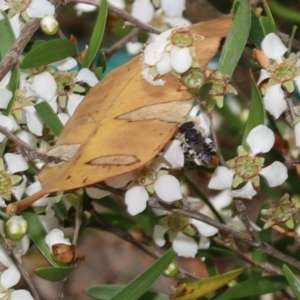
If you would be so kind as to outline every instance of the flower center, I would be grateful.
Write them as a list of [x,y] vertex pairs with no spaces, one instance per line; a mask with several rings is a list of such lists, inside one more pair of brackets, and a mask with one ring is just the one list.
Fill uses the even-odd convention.
[[12,187],[12,183],[10,175],[8,173],[1,171],[0,172],[0,195],[1,197],[6,194],[9,193],[10,193]]
[[245,180],[248,180],[254,177],[258,174],[261,169],[261,165],[259,164],[258,163],[255,157],[247,156],[237,156],[235,160],[235,164],[234,168],[236,172],[237,175],[241,177]]
[[12,111],[21,110],[27,105],[26,101],[26,97],[25,96],[21,90],[17,90],[15,96],[15,100],[13,106]]
[[67,73],[63,72],[56,72],[54,76],[55,79],[57,84],[57,95],[60,96],[65,96],[73,93],[75,82],[74,77],[71,75]]
[[194,41],[192,34],[189,29],[184,28],[182,28],[177,30],[172,34],[171,38],[171,42],[175,45],[179,47],[187,47],[192,46],[192,45]]
[[32,1],[33,0],[11,0],[7,2],[10,8],[10,12],[14,14],[19,13],[21,14],[24,11],[28,8]]
[[137,181],[139,185],[146,186],[153,184],[156,181],[157,177],[157,172],[151,167],[144,167],[136,173]]
[[184,230],[187,225],[189,225],[189,221],[190,219],[188,217],[177,214],[171,214],[167,216],[166,217],[166,226],[168,227],[169,231],[175,234],[179,232]]

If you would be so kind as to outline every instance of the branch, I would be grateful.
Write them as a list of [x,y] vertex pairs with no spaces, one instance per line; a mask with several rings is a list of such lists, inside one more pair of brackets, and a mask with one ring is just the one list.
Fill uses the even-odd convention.
[[[124,19],[130,23],[131,25],[155,34],[160,34],[162,31],[146,23],[145,23],[138,19],[134,17],[129,13],[127,11],[120,9],[113,5],[109,4],[109,10],[115,13],[120,17]],[[99,5],[99,0],[65,0],[65,4],[72,3],[83,3],[93,5],[98,7]]]
[[6,252],[13,261],[16,266],[21,274],[23,278],[27,284],[35,300],[41,300],[41,299],[28,273],[26,272],[21,264],[18,259],[13,252],[13,248],[9,247],[4,238],[0,235],[0,244],[5,252]]
[[252,240],[252,237],[247,234],[237,231],[233,229],[228,226],[218,222],[199,212],[195,210],[187,210],[179,208],[175,208],[171,206],[165,206],[161,204],[154,198],[150,198],[148,201],[148,206],[159,209],[174,213],[181,214],[188,217],[201,221],[215,227],[233,237],[253,247],[258,249],[263,252],[275,257],[292,266],[299,270],[300,270],[300,262],[291,257],[284,254],[276,250],[276,249],[264,242],[258,243]]
[[30,161],[35,159],[39,159],[45,162],[45,163],[49,163],[54,162],[52,163],[57,163],[61,162],[61,159],[57,158],[58,157],[48,156],[47,154],[39,152],[23,141],[4,127],[0,125],[0,133],[4,134],[5,136],[17,145],[20,151],[26,160],[26,161]]
[[[25,47],[32,37],[33,35],[38,29],[40,25],[40,19],[34,18],[36,19],[32,19],[25,24],[22,28],[20,35],[16,40],[12,48],[9,50],[0,63],[0,82],[4,77],[13,67],[13,66],[17,64],[22,53]],[[50,0],[51,3],[57,7],[61,4],[59,0]]]

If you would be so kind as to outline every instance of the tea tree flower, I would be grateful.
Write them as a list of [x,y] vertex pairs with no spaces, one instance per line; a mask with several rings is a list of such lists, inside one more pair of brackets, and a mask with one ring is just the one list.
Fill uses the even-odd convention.
[[163,75],[172,72],[178,76],[180,76],[191,68],[196,68],[199,66],[195,55],[195,51],[193,46],[195,39],[203,39],[204,37],[193,33],[188,28],[172,29],[173,28],[167,30],[155,38],[153,42],[147,45],[143,54],[143,63],[144,63],[142,75],[145,80],[154,85],[164,85],[165,81],[159,77]]
[[273,33],[269,33],[263,40],[261,46],[262,51],[258,50],[255,52],[256,58],[261,65],[263,66],[258,83],[259,84],[268,79],[263,99],[265,108],[277,119],[287,108],[287,103],[286,105],[284,90],[289,93],[293,93],[296,86],[299,91],[300,89],[300,71],[298,61],[296,55],[292,53],[288,58],[283,57],[284,53],[288,50],[277,35]]
[[[277,161],[273,162],[270,166],[264,168],[264,158],[257,157],[257,153],[266,153],[270,151],[273,146],[275,141],[275,137],[272,131],[264,125],[259,125],[250,131],[246,141],[250,148],[248,153],[241,145],[238,149],[238,156],[227,162],[227,166],[221,166],[217,167],[209,183],[209,188],[222,190],[229,188],[233,189],[230,194],[231,196],[251,199],[256,193],[253,186],[257,188],[260,186],[260,175],[266,179],[270,187],[274,187],[280,185],[288,178],[287,169],[285,165]],[[236,190],[242,183],[246,184],[241,188]]]
[[13,95],[11,91],[6,88],[6,87],[9,82],[11,76],[11,72],[10,70],[0,82],[0,109],[6,109]]

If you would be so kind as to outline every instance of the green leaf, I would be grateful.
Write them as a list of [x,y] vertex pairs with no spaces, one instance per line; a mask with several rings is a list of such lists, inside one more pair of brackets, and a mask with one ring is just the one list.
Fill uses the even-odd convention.
[[27,233],[32,241],[33,241],[38,248],[44,256],[53,266],[57,267],[61,267],[63,265],[61,265],[54,260],[48,246],[45,241],[46,234],[47,234],[43,226],[35,212],[31,209],[28,209],[20,213],[22,214],[28,225],[28,229]]
[[0,10],[0,35],[1,39],[0,46],[0,58],[3,59],[3,58],[13,45],[15,41],[15,36],[8,18],[5,12],[4,12]]
[[[263,19],[267,20],[266,23],[268,24],[266,28],[268,28],[268,30],[271,30],[268,33],[274,32],[272,33],[278,34],[278,30],[277,28],[274,20],[270,9],[268,4],[266,0],[264,0],[262,1],[264,9],[266,16],[262,16],[261,19],[261,20],[265,20]],[[263,25],[264,21],[262,23]],[[269,2],[271,2],[270,0]]]
[[[98,300],[109,300],[115,295],[127,286],[121,285],[98,285],[100,286],[96,286],[88,288],[85,291],[86,294],[91,297]],[[149,291],[147,291],[144,295],[139,298],[139,300],[167,300],[170,298],[166,295],[160,294]]]
[[252,94],[251,105],[249,114],[246,126],[244,133],[242,145],[243,146],[245,150],[250,150],[250,149],[246,141],[246,139],[250,131],[257,126],[265,123],[265,112],[264,107],[262,101],[262,97],[260,92],[254,81],[253,77],[252,80]]
[[112,300],[136,300],[140,298],[148,289],[163,272],[172,261],[176,255],[173,249],[171,248],[166,252],[144,272],[134,279],[119,292],[110,299]]
[[52,131],[54,135],[58,136],[60,133],[63,127],[63,125],[58,117],[50,105],[47,101],[44,101],[40,103],[35,105],[34,106],[39,116],[42,120],[50,129]]
[[193,300],[215,291],[227,284],[233,280],[246,270],[248,268],[241,268],[223,274],[203,279],[190,283],[184,283],[177,286],[170,296],[170,299],[183,300]]
[[283,271],[286,278],[294,294],[298,300],[300,300],[300,284],[296,277],[289,268],[285,265],[283,265]]
[[251,8],[249,0],[241,0],[236,14],[234,18],[233,24],[229,33],[222,51],[221,56],[219,63],[218,70],[223,74],[228,75],[230,78],[242,54],[249,35],[251,23]]
[[75,44],[69,40],[65,39],[55,39],[43,43],[40,45],[33,48],[23,59],[21,63],[21,68],[32,68],[42,66],[53,63],[68,57],[73,56],[77,54],[77,49]]
[[102,0],[98,15],[90,41],[88,48],[88,49],[82,63],[82,68],[89,68],[92,64],[100,47],[104,34],[108,10],[108,5],[107,0]]
[[261,25],[265,36],[270,33],[273,33],[277,34],[278,32],[277,28],[275,27],[273,22],[270,18],[265,16],[261,16],[259,19]]
[[64,279],[74,270],[75,266],[71,266],[73,267],[47,267],[39,268],[35,270],[35,274],[44,279],[54,282],[62,281]]
[[134,228],[135,224],[136,223],[132,220],[127,217],[129,216],[125,216],[117,213],[105,212],[106,213],[101,213],[99,214],[101,218],[102,219],[107,223],[113,226],[115,226],[122,229],[123,230],[128,231]]
[[7,89],[9,90],[13,93],[13,97],[10,102],[5,111],[3,111],[3,115],[4,115],[8,116],[11,112],[15,99],[15,93],[16,91],[19,87],[20,73],[19,68],[17,65],[13,67],[9,83],[8,82]]
[[289,285],[283,275],[275,275],[273,276],[268,276],[257,278],[252,279],[244,281],[233,286],[227,290],[222,294],[213,300],[222,300],[241,299],[245,297],[254,297],[266,294],[275,292],[284,289]]
[[249,37],[258,49],[259,48],[263,39],[265,36],[265,34],[260,21],[260,17],[256,14],[255,10],[252,9],[251,18],[251,27],[249,35]]

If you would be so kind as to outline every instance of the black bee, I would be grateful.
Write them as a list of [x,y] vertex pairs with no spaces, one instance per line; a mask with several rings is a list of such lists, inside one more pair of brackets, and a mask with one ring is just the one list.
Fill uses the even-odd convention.
[[185,147],[191,158],[198,164],[202,164],[208,167],[215,167],[218,165],[219,161],[218,157],[214,148],[213,147],[212,142],[208,142],[207,140],[195,126],[194,122],[190,121],[182,124],[179,128],[179,133],[183,136],[184,142]]

